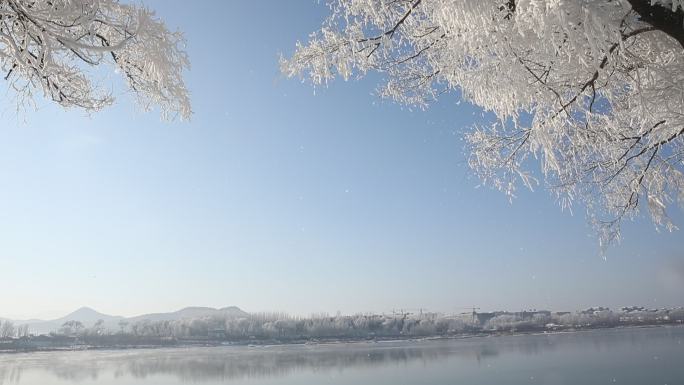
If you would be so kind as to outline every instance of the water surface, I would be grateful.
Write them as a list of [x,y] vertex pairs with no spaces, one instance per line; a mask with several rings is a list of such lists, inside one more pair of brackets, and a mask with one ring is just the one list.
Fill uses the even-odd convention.
[[72,384],[116,385],[127,384],[151,385],[191,383],[214,384],[251,384],[255,385],[290,384],[306,385],[329,384],[345,385],[382,384],[400,385],[493,384],[517,385],[522,384],[625,384],[629,385],[662,384],[673,385],[684,384],[684,327],[664,327],[657,328],[600,330],[565,334],[482,337],[456,340],[416,341],[294,346],[194,348],[106,351],[50,352],[0,355],[0,385],[14,384],[31,385]]

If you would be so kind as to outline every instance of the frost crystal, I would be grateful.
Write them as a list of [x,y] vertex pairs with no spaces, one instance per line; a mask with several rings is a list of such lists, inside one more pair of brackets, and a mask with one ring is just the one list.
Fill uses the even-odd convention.
[[446,92],[459,89],[465,99],[494,114],[496,123],[476,126],[465,135],[470,153],[470,166],[486,182],[513,197],[519,183],[530,188],[540,183],[528,169],[531,161],[540,161],[543,181],[566,209],[576,200],[583,202],[604,246],[619,239],[622,219],[635,217],[641,208],[648,210],[657,228],[675,229],[665,211],[673,202],[684,203],[683,149],[684,133],[684,7],[683,0],[557,1],[533,0],[339,0],[331,2],[331,14],[320,31],[311,35],[307,44],[298,43],[293,57],[280,59],[282,71],[289,76],[302,76],[316,84],[325,84],[337,76],[348,79],[374,70],[385,74],[387,80],[380,89],[380,94],[406,104],[425,106]]
[[162,21],[154,17],[153,12],[143,7],[131,4],[121,4],[116,0],[55,0],[51,1],[19,0],[0,1],[0,67],[17,94],[18,106],[31,101],[36,90],[65,107],[79,107],[89,111],[97,110],[113,102],[110,91],[92,81],[93,69],[105,62],[115,65],[115,72],[122,74],[145,110],[159,104],[163,118],[172,118],[177,115],[186,120],[192,114],[188,92],[182,77],[183,70],[189,68],[189,61],[184,49],[184,38],[180,33],[169,31]]

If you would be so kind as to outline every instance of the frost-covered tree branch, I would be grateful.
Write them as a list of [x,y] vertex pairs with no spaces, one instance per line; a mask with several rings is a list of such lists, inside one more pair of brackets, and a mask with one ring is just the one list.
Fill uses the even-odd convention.
[[[604,246],[620,238],[620,223],[646,209],[658,228],[675,229],[665,210],[674,204],[684,205],[684,0],[605,0],[554,2],[538,0],[339,0],[330,2],[331,14],[320,31],[311,35],[307,44],[298,43],[293,56],[281,59],[281,70],[288,76],[301,76],[315,84],[326,84],[338,75],[344,79],[374,71],[387,75],[379,94],[405,104],[425,106],[443,94],[458,89],[464,98],[494,114],[494,123],[477,126],[464,135],[470,151],[470,166],[487,183],[513,196],[519,183],[532,188],[540,177],[566,209],[576,200],[583,202]],[[541,164],[541,176],[535,177],[533,162]]]
[[125,77],[128,86],[135,94],[144,110],[158,104],[164,118],[180,117],[186,119],[192,115],[189,96],[182,77],[182,72],[190,66],[184,47],[185,41],[181,33],[169,31],[161,20],[157,19],[151,10],[132,4],[120,4],[118,0],[2,0],[0,4],[0,68],[4,73],[4,78],[16,93],[19,105],[32,102],[35,93],[39,93],[65,107],[79,107],[91,112],[113,103],[112,92],[94,81],[101,64],[111,64]]

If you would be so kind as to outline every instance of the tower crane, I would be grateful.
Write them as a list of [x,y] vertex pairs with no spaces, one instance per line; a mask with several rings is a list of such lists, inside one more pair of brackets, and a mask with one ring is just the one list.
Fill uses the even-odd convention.
[[477,319],[477,310],[481,310],[479,309],[481,308],[473,306],[471,307],[461,307],[456,309],[463,310],[471,310],[472,312],[472,320],[473,324],[476,323]]

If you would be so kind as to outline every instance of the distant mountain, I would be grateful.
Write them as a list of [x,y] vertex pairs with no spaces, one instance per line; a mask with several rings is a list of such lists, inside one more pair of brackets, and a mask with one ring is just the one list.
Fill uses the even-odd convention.
[[101,313],[89,307],[83,307],[63,317],[52,320],[38,320],[34,319],[30,320],[11,320],[16,325],[28,325],[31,333],[40,334],[46,334],[58,330],[65,322],[73,320],[81,322],[85,327],[89,327],[95,324],[98,320],[102,319],[104,322],[104,327],[114,330],[118,327],[117,325],[120,320],[124,319],[124,317],[118,316],[113,316]]
[[131,323],[147,320],[151,322],[162,321],[173,321],[185,319],[200,318],[212,316],[223,316],[229,318],[238,318],[250,315],[239,308],[234,306],[217,309],[209,307],[188,307],[174,312],[164,313],[155,313],[127,318],[126,317],[109,315],[101,313],[89,307],[83,307],[63,317],[53,320],[11,320],[17,325],[28,325],[31,333],[38,334],[46,334],[58,330],[65,322],[73,320],[81,322],[86,327],[91,327],[99,320],[103,320],[105,329],[116,330],[120,321],[125,321]]
[[229,318],[238,318],[247,316],[248,314],[237,307],[233,306],[218,309],[207,307],[189,307],[170,313],[153,313],[130,318],[126,320],[130,322],[135,322],[144,320],[148,320],[153,322],[158,321],[174,321],[184,319],[200,318],[204,317],[220,315]]
[[111,322],[117,322],[125,318],[124,317],[118,316],[113,316],[101,313],[91,308],[87,307],[83,307],[63,317],[51,322],[59,322],[63,323],[70,320],[76,320],[81,322],[85,325],[89,324],[93,324],[101,319],[106,323]]

